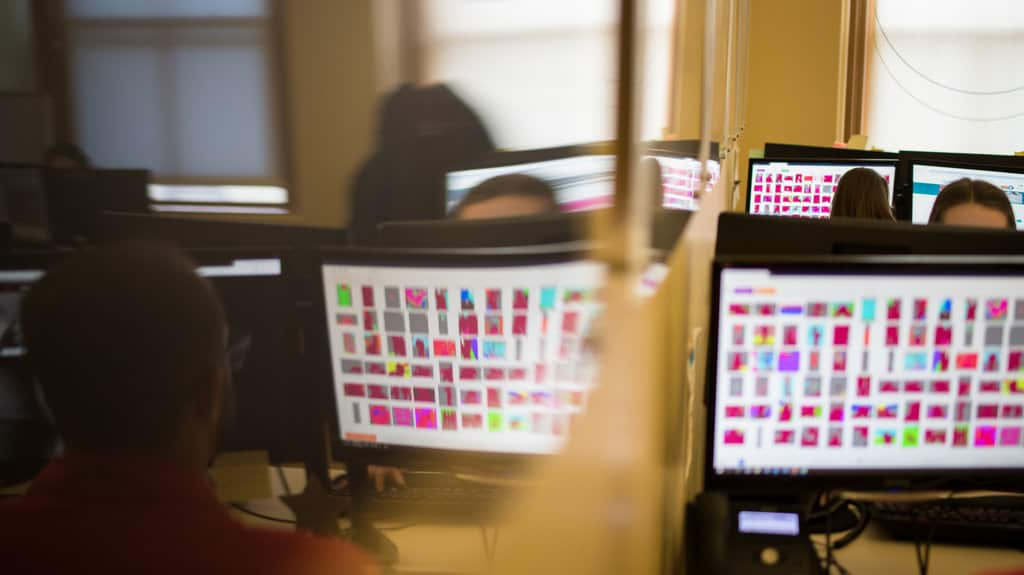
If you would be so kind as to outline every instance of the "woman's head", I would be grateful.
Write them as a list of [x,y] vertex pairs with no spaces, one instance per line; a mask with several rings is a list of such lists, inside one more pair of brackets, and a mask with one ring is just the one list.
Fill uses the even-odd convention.
[[884,220],[893,221],[894,219],[889,202],[889,186],[885,179],[873,169],[861,167],[850,170],[844,174],[838,182],[831,206],[831,217],[841,217]]
[[1016,229],[1016,219],[1006,194],[995,186],[985,181],[964,178],[950,183],[941,190],[933,206],[929,219],[930,224],[943,224],[982,227]]

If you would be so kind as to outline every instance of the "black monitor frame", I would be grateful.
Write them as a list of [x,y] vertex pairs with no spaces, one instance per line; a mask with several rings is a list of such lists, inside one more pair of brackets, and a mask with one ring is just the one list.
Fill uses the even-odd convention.
[[165,216],[154,213],[145,214],[110,211],[101,211],[98,215],[96,243],[104,244],[131,241],[170,242],[188,249],[199,248],[245,248],[275,246],[286,246],[294,248],[312,248],[323,245],[346,245],[348,240],[345,229],[314,227]]
[[[956,161],[929,154],[915,154],[906,155],[901,161],[906,178],[905,198],[906,220],[912,222],[913,208],[913,197],[914,171],[917,166],[930,166],[999,172],[1009,174],[1024,174],[1024,157],[1017,162],[1006,162],[1005,165]],[[928,222],[920,222],[924,224]]]
[[[252,404],[270,407],[275,398],[287,397],[291,404],[279,406],[286,413],[276,413],[274,418],[266,418],[249,413],[237,413],[226,422],[229,427],[221,437],[220,450],[267,450],[271,463],[288,463],[305,462],[317,455],[322,439],[317,433],[316,387],[310,381],[308,363],[302,354],[302,342],[305,326],[303,301],[307,288],[299,271],[301,263],[293,249],[285,248],[193,248],[184,250],[199,267],[214,266],[244,260],[278,259],[282,267],[278,276],[233,276],[207,277],[221,300],[226,313],[234,306],[225,294],[225,282],[257,281],[281,281],[278,293],[285,301],[265,303],[268,310],[273,306],[278,311],[272,315],[285,321],[273,334],[286,347],[277,351],[286,364],[275,368],[293,374],[288,382],[292,387],[289,392],[278,395],[279,389],[257,391],[258,402],[239,387],[240,381],[235,380],[233,400],[246,397],[245,404],[252,408]],[[253,437],[254,425],[245,426],[261,419],[260,428],[285,422],[285,429],[274,429],[271,434],[281,440],[265,442],[265,437]],[[262,291],[255,291],[252,300],[265,300],[269,295]],[[272,397],[262,396],[270,390]],[[232,319],[229,315],[226,319],[230,326]],[[251,351],[248,361],[254,361]],[[253,345],[267,346],[265,342]],[[238,288],[228,288],[228,293]]]
[[[906,150],[899,153],[900,166],[897,172],[898,178],[899,191],[909,198],[912,191],[912,175],[911,164],[934,164],[944,162],[967,168],[982,166],[986,169],[1024,168],[1024,157],[1008,155],[960,153]],[[904,202],[905,213],[896,215],[901,219],[910,220],[912,216],[910,198]]]
[[873,271],[889,275],[1004,274],[1024,276],[1024,257],[947,257],[863,256],[859,257],[794,257],[716,258],[713,264],[711,283],[711,307],[704,400],[706,409],[705,446],[705,489],[744,493],[808,493],[833,489],[897,489],[914,490],[944,488],[982,488],[1022,490],[1019,479],[1024,467],[1010,470],[992,469],[933,469],[917,471],[897,470],[875,470],[859,473],[852,469],[823,472],[805,475],[773,475],[715,474],[714,469],[714,447],[717,397],[715,390],[718,364],[719,314],[722,271],[726,269],[761,268],[779,269],[791,273],[823,273],[856,275]]
[[[28,251],[7,253],[0,257],[0,270],[4,271],[25,270],[40,270],[45,272],[65,258],[69,252],[53,251]],[[29,480],[49,462],[48,458],[37,459],[32,458],[0,462],[0,485],[15,484]],[[60,445],[60,439],[56,430],[52,423],[40,420],[37,424],[35,432],[42,432],[33,441],[52,441],[54,451],[53,455],[57,455]],[[13,358],[18,361],[26,361],[25,357]],[[46,426],[50,427],[49,432],[43,431]]]
[[[749,158],[745,192],[746,198],[744,212],[750,214],[751,210],[754,166],[775,163],[785,163],[791,165],[846,165],[852,168],[857,167],[890,166],[896,170],[892,183],[893,188],[891,201],[894,213],[898,211],[904,200],[899,194],[899,189],[897,184],[899,165],[897,161],[893,159],[859,158],[764,158]],[[786,217],[784,216],[771,216],[775,217]]]
[[533,216],[472,220],[456,220],[452,219],[436,220],[390,221],[378,225],[378,247],[437,249],[515,247],[563,243],[586,240],[592,212],[560,212]]
[[899,160],[899,153],[871,150],[863,150],[857,149],[777,143],[768,142],[764,146],[764,157],[770,159],[795,159],[816,158],[839,159],[866,159]]
[[588,254],[559,246],[523,248],[443,250],[389,249],[321,249],[314,258],[317,296],[313,304],[312,323],[308,328],[313,354],[311,361],[320,390],[320,403],[326,410],[320,417],[328,423],[329,449],[333,459],[358,464],[371,464],[416,469],[436,470],[440,469],[465,470],[502,474],[545,460],[548,456],[536,454],[514,454],[387,445],[365,445],[343,441],[338,418],[336,390],[330,346],[325,319],[327,311],[322,290],[323,282],[322,265],[347,264],[365,266],[401,266],[449,268],[485,268],[564,263],[585,260]]
[[904,222],[891,222],[837,218],[831,220],[781,217],[723,212],[719,217],[716,255],[720,257],[862,255],[1024,255],[1024,234],[1010,230],[968,228],[953,226],[919,226]]

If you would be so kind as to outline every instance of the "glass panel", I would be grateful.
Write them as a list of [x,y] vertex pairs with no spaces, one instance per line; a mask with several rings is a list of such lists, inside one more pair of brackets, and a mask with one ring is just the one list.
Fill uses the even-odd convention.
[[67,15],[74,18],[196,18],[219,17],[242,17],[255,18],[264,16],[268,13],[267,0],[148,0],[144,1],[134,0],[68,0],[66,4]]

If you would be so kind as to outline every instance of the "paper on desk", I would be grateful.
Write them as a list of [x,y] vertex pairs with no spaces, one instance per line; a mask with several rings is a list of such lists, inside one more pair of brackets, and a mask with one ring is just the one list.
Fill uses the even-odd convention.
[[218,499],[224,502],[242,502],[273,497],[270,478],[269,456],[266,451],[241,451],[221,454],[216,459],[213,466],[209,471]]

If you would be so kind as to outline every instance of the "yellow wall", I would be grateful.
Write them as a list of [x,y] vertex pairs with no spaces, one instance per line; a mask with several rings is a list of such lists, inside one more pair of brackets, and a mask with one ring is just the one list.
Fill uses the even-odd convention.
[[837,139],[837,124],[841,111],[839,97],[843,2],[839,0],[752,0],[751,5],[746,122],[741,153],[741,178],[745,180],[749,148],[760,149],[767,141],[784,143],[829,146]]
[[284,78],[287,131],[286,138],[292,188],[296,199],[295,218],[305,224],[321,226],[342,226],[347,224],[349,213],[349,193],[351,182],[361,164],[372,150],[376,107],[376,87],[371,0],[303,0],[298,2],[280,2],[284,24]]

